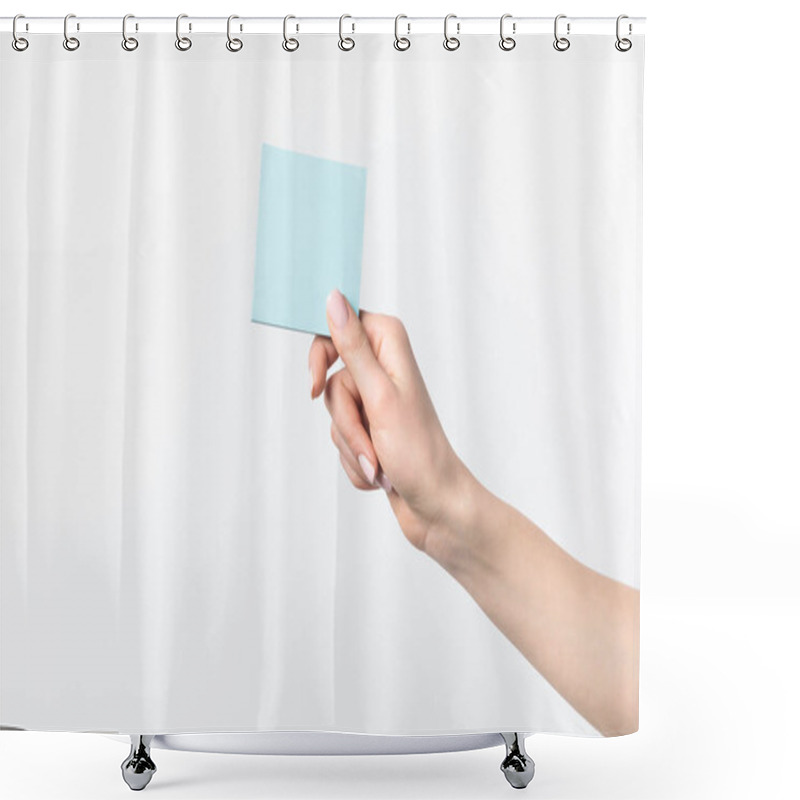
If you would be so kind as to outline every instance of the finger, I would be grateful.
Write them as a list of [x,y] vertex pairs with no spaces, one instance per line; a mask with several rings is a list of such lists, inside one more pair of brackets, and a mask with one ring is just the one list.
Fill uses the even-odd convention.
[[361,321],[346,298],[338,289],[334,289],[327,298],[326,309],[328,324],[334,346],[353,378],[368,412],[371,404],[377,404],[389,389],[393,386],[388,376],[377,360]]
[[343,368],[337,372],[338,377],[337,380],[341,380],[345,388],[352,396],[355,400],[359,415],[360,422],[371,442],[370,427],[369,421],[364,408],[363,399],[360,395],[358,389],[352,376],[347,368]]
[[409,371],[415,368],[416,364],[407,331],[402,321],[394,316],[374,313],[362,310],[359,316],[369,341],[380,365],[395,383],[405,379],[409,376]]
[[325,383],[325,377],[329,368],[337,361],[338,354],[332,340],[328,336],[315,335],[309,350],[308,363],[311,386],[311,398],[313,399],[321,393]]
[[[363,408],[357,388],[348,370],[344,368],[337,373],[338,379],[341,379],[344,387],[355,399],[359,414],[360,421],[368,436],[370,445],[372,444],[369,421]],[[376,462],[378,466],[377,472],[374,479],[374,483],[384,488],[387,492],[392,489],[392,485],[388,477],[384,472],[376,453]],[[364,464],[361,470],[365,475],[370,475],[371,465]],[[355,467],[355,455],[351,462]],[[352,453],[348,445],[348,452]]]
[[380,486],[389,494],[394,490],[391,482],[386,474],[380,469],[376,478],[376,483]]
[[357,461],[355,455],[345,441],[334,422],[331,425],[331,438],[342,456],[351,468],[352,472],[360,476],[361,480],[364,485],[358,488],[371,489],[377,489],[380,484],[377,480],[373,483],[370,481],[364,470]]
[[368,490],[378,488],[367,483],[361,475],[360,472],[356,472],[344,456],[340,452],[340,462],[346,473],[355,487],[364,490]]
[[324,401],[333,421],[370,482],[374,482],[379,465],[371,440],[362,422],[357,389],[348,381],[346,369],[337,372],[328,379],[325,388]]

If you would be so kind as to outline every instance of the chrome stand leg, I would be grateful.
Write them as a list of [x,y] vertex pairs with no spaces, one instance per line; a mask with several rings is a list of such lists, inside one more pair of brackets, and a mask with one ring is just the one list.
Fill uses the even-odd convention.
[[501,765],[501,769],[510,785],[515,788],[522,789],[526,787],[534,777],[535,764],[525,751],[524,736],[518,733],[501,733],[506,745],[506,756]]
[[153,735],[137,735],[131,734],[131,750],[128,757],[123,761],[121,767],[123,778],[127,784],[132,790],[137,791],[144,789],[149,783],[157,768],[150,756],[150,745]]

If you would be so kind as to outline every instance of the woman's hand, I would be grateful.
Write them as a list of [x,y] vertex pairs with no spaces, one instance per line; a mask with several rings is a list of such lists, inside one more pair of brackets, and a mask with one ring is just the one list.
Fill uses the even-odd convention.
[[[341,463],[355,486],[364,490],[383,485],[405,536],[455,577],[502,632],[569,703],[605,735],[629,734],[638,728],[639,591],[603,575],[578,562],[521,513],[485,488],[457,457],[444,434],[412,352],[403,324],[397,318],[361,311],[361,319],[337,290],[326,301],[330,338],[316,335],[309,354],[313,399],[325,388],[325,401],[332,418],[331,435],[340,452]],[[340,355],[345,366],[325,380],[327,372]]]
[[[312,399],[324,391],[324,400],[332,418],[331,436],[340,453],[340,460],[353,485],[364,491],[384,487],[402,530],[412,544],[423,551],[428,549],[432,532],[451,515],[451,507],[468,472],[447,440],[428,393],[402,322],[395,317],[363,311],[358,316],[341,292],[334,290],[327,299],[327,316],[331,337],[316,335],[308,352]],[[340,355],[345,366],[326,379],[327,372]]]

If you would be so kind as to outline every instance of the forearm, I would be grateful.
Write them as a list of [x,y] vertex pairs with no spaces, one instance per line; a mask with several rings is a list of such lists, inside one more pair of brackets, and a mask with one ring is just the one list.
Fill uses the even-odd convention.
[[424,549],[461,583],[487,615],[554,688],[596,728],[606,735],[629,733],[638,729],[638,675],[639,591],[589,569],[567,553],[520,512],[491,493],[464,466],[447,513],[430,532]]

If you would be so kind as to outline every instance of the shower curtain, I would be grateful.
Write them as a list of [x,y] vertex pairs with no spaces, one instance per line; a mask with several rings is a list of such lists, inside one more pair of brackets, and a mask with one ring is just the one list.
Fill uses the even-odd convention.
[[[360,491],[342,468],[323,400],[310,398],[307,362],[313,332],[254,321],[258,248],[275,244],[266,203],[304,215],[314,202],[298,201],[293,184],[264,175],[266,151],[358,168],[364,179],[361,211],[336,187],[331,212],[355,233],[356,289],[345,293],[355,308],[401,319],[442,427],[458,456],[482,484],[535,523],[572,558],[627,587],[639,588],[640,314],[643,36],[627,51],[616,48],[613,28],[603,34],[571,35],[569,48],[558,50],[551,34],[518,35],[513,49],[498,48],[498,35],[461,35],[457,49],[444,48],[442,34],[412,33],[408,49],[394,48],[392,34],[355,34],[352,50],[340,49],[338,34],[294,35],[297,50],[283,48],[281,35],[246,36],[237,52],[222,33],[194,35],[190,49],[179,50],[173,33],[139,33],[137,49],[125,50],[119,34],[85,33],[72,51],[59,33],[31,35],[23,52],[2,41],[1,457],[2,589],[0,714],[3,727],[120,733],[305,730],[421,735],[513,730],[600,736],[447,571],[405,539],[384,491]],[[321,245],[312,252],[311,271],[331,269]],[[549,611],[530,607],[531,620]]]

